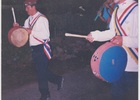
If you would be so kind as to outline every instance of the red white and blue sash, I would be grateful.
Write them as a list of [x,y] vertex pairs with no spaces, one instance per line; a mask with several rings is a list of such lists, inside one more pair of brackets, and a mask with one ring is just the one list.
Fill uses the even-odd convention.
[[[53,57],[52,56],[50,45],[47,43],[51,40],[42,40],[37,38],[33,36],[35,39],[44,45],[44,52],[49,60]],[[32,30],[34,26],[40,16],[42,16],[46,18],[43,14],[39,14],[38,16],[33,19],[33,21],[29,22],[30,27]]]
[[39,14],[39,15],[35,17],[32,21],[29,21],[29,25],[31,29],[32,29],[34,25],[40,16],[44,16],[45,17],[43,14]]
[[35,37],[34,37],[37,41],[41,42],[44,46],[44,52],[49,60],[52,58],[51,49],[49,43],[48,45],[49,40],[41,40]]
[[[138,3],[136,2],[133,3],[129,6],[127,8],[118,19],[117,14],[118,6],[115,10],[115,26],[114,24],[115,27],[116,35],[127,36],[127,33],[125,31],[122,27],[122,25],[129,15],[133,10],[137,5],[138,7]],[[125,48],[133,59],[134,59],[134,60],[138,65],[138,48],[129,48],[125,46],[124,45]]]

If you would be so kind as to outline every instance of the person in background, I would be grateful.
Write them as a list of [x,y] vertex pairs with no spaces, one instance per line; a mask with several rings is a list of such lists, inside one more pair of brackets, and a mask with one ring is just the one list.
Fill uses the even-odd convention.
[[[88,34],[86,39],[90,42],[99,41],[105,41],[109,40],[113,43],[123,47],[127,53],[127,63],[125,71],[122,77],[117,81],[113,83],[112,84],[112,89],[111,87],[112,93],[112,99],[110,100],[138,100],[138,4],[136,1],[132,0],[113,0],[115,1],[113,2],[118,4],[118,6],[114,11],[111,18],[110,27],[109,29],[104,31],[100,31],[96,30],[97,31],[92,31]],[[135,97],[132,97],[132,95],[135,95]]]
[[97,13],[96,17],[95,17],[94,21],[96,21],[98,17],[105,23],[107,24],[107,28],[106,26],[107,30],[109,27],[110,20],[113,12],[114,10],[117,6],[116,2],[115,4],[113,0],[107,0],[107,1],[102,4],[104,5],[102,5]]
[[[52,56],[51,55],[51,49],[49,44],[50,38],[49,24],[48,20],[43,14],[38,11],[36,5],[37,7],[37,1],[35,0],[25,0],[24,2],[27,14],[30,16],[25,20],[24,27],[29,34],[29,43],[32,50],[32,55],[35,66],[37,71],[38,81],[39,90],[41,94],[40,100],[49,100],[50,96],[49,88],[48,86],[48,82],[51,82],[57,85],[57,89],[60,90],[62,88],[64,79],[63,77],[55,74],[51,72],[48,68],[48,63]],[[18,23],[14,23],[13,26],[19,26],[19,24]]]

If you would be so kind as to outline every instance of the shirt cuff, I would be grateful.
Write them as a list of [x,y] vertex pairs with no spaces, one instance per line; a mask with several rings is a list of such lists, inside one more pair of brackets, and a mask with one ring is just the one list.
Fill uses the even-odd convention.
[[96,30],[97,31],[90,32],[92,36],[94,39],[94,41],[97,41],[98,39],[98,33],[100,33],[100,31]]

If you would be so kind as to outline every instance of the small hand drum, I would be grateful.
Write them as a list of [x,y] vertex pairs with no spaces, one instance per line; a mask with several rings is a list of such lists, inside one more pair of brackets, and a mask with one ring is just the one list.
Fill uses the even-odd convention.
[[114,45],[114,44],[110,42],[106,42],[106,43],[102,45],[96,50],[92,56],[91,61],[91,68],[94,75],[100,79],[104,81],[112,83],[113,82],[119,80],[125,70],[127,62],[127,54],[123,47],[116,45]]
[[21,47],[25,45],[27,43],[28,39],[28,33],[24,28],[18,27],[14,27],[10,29],[8,33],[8,39],[10,43],[17,47]]

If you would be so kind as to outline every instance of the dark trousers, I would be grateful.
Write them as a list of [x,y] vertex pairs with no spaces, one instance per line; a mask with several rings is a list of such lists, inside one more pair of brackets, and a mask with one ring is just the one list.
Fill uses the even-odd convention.
[[119,81],[113,83],[112,86],[112,100],[138,100],[138,73],[136,72],[125,72],[124,74]]
[[48,67],[48,61],[49,61],[47,57],[44,52],[43,47],[43,45],[37,45],[39,46],[34,46],[30,47],[32,48],[32,55],[35,66],[37,71],[38,81],[39,90],[41,94],[41,95],[45,95],[49,93],[48,81],[49,81],[55,84],[59,84],[58,83],[61,77],[57,75],[56,75],[49,70]]

